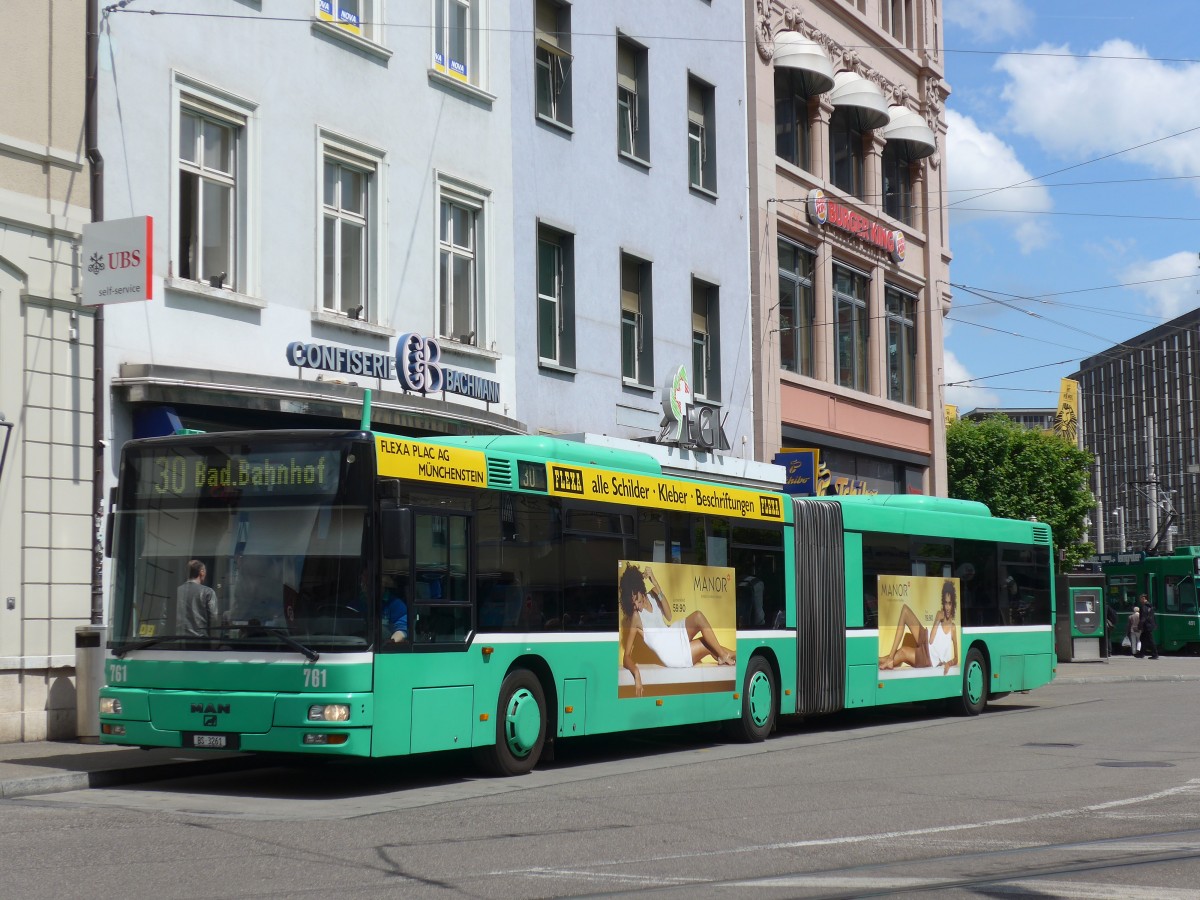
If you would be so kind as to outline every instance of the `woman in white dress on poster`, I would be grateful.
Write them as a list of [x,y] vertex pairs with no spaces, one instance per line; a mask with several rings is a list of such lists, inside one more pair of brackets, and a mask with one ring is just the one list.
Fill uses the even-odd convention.
[[630,563],[620,579],[620,601],[626,625],[622,643],[622,664],[634,678],[634,696],[643,696],[643,689],[640,670],[633,658],[634,643],[639,637],[667,668],[689,668],[711,655],[718,665],[736,665],[736,653],[721,645],[704,613],[697,609],[683,619],[674,621],[670,605],[651,568],[647,566],[643,571]]

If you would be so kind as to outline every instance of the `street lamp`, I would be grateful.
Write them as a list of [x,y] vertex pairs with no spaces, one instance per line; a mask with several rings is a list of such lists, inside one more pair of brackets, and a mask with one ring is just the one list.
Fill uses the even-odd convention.
[[1118,527],[1118,553],[1125,552],[1125,512],[1123,507],[1119,507],[1113,512],[1113,516],[1117,519]]

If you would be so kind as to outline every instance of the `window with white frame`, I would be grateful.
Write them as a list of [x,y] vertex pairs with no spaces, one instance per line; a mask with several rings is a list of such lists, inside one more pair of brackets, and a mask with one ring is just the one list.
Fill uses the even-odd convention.
[[617,38],[618,149],[620,154],[645,162],[649,160],[649,132],[647,82],[647,53],[646,49],[622,37]]
[[483,237],[484,195],[459,189],[444,183],[439,185],[438,260],[438,327],[440,336],[467,345],[485,347],[483,334],[484,318]]
[[653,381],[652,343],[651,267],[650,263],[622,253],[621,260],[621,371],[624,379],[648,386]]
[[833,268],[834,285],[836,376],[838,385],[865,392],[869,386],[868,361],[869,318],[868,313],[868,278],[862,274],[836,264]]
[[369,289],[369,268],[371,261],[370,206],[373,171],[360,161],[326,150],[322,165],[322,305],[325,310],[344,314],[354,319],[374,320],[376,315]]
[[378,0],[316,0],[318,19],[334,24],[348,32],[369,39],[375,39],[373,17],[374,7]]
[[714,91],[712,87],[694,78],[688,77],[688,140],[689,182],[691,186],[711,192],[716,192],[716,174],[714,112]]
[[916,380],[916,298],[889,285],[885,289],[885,302],[887,325],[888,396],[891,400],[911,405],[915,404]]
[[780,366],[783,370],[809,376],[814,374],[814,312],[813,271],[815,254],[809,249],[782,238],[778,242]]
[[692,278],[692,384],[695,397],[713,402],[720,402],[721,395],[719,329],[719,290],[717,286]]
[[537,281],[538,323],[538,357],[541,362],[573,368],[575,364],[573,235],[539,224],[538,229]]
[[434,70],[453,79],[478,87],[482,86],[482,62],[481,58],[482,24],[482,5],[486,0],[434,0],[434,39],[433,56]]
[[247,224],[249,218],[247,178],[249,151],[249,122],[255,108],[252,104],[175,75],[178,153],[173,215],[174,234],[171,276],[215,287],[244,292],[248,291]]
[[536,114],[566,127],[572,124],[570,74],[572,59],[570,49],[570,7],[551,0],[537,0],[535,48]]

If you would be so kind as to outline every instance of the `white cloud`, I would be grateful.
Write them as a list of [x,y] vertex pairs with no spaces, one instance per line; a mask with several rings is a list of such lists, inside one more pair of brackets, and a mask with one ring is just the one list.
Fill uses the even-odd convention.
[[1197,291],[1200,287],[1200,260],[1194,252],[1184,251],[1159,259],[1132,265],[1122,271],[1120,277],[1123,283],[1159,281],[1152,284],[1139,284],[1130,288],[1143,296],[1148,301],[1145,309],[1166,321],[1198,306]]
[[[1171,64],[1150,60],[1145,50],[1125,40],[1109,40],[1083,58],[1060,55],[1004,55],[996,67],[1010,78],[1001,95],[1009,103],[1008,124],[1015,133],[1030,136],[1046,150],[1068,160],[1081,161],[1170,135],[1196,125],[1192,111],[1200,107],[1200,63]],[[1141,164],[1157,172],[1170,175],[1194,175],[1196,158],[1200,155],[1200,130],[1180,137],[1157,142],[1117,157],[1118,161]],[[1032,53],[1070,54],[1069,47],[1042,44]]]
[[[974,120],[953,110],[947,110],[948,127],[946,156],[949,212],[953,224],[988,218],[1004,218],[1011,223],[1014,238],[1025,254],[1047,243],[1053,232],[1045,222],[1029,216],[1051,210],[1053,206],[1049,191],[1034,179],[1017,157],[1013,149],[994,134],[981,129]],[[999,190],[1010,185],[1021,186]]]
[[[945,402],[958,407],[960,415],[980,407],[998,407],[1002,405],[998,395],[991,391],[978,386],[958,386],[945,387]],[[946,349],[944,353],[945,384],[951,384],[968,380],[974,377],[950,350]]]
[[982,41],[993,40],[1000,37],[1017,35],[1025,30],[1032,17],[1029,11],[1021,0],[945,0],[944,17],[947,22],[967,30],[974,38]]

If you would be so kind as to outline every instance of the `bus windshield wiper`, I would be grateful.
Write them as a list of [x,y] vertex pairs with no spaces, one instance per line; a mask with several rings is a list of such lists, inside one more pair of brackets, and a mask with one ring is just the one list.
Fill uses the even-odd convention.
[[319,653],[306,646],[293,638],[283,628],[267,628],[266,632],[278,638],[287,645],[304,655],[311,662],[316,662],[319,658]]
[[179,635],[161,635],[143,639],[139,641],[128,643],[113,647],[113,655],[117,658],[123,658],[126,653],[135,650],[145,649],[149,647],[165,641],[176,640],[186,637]]

